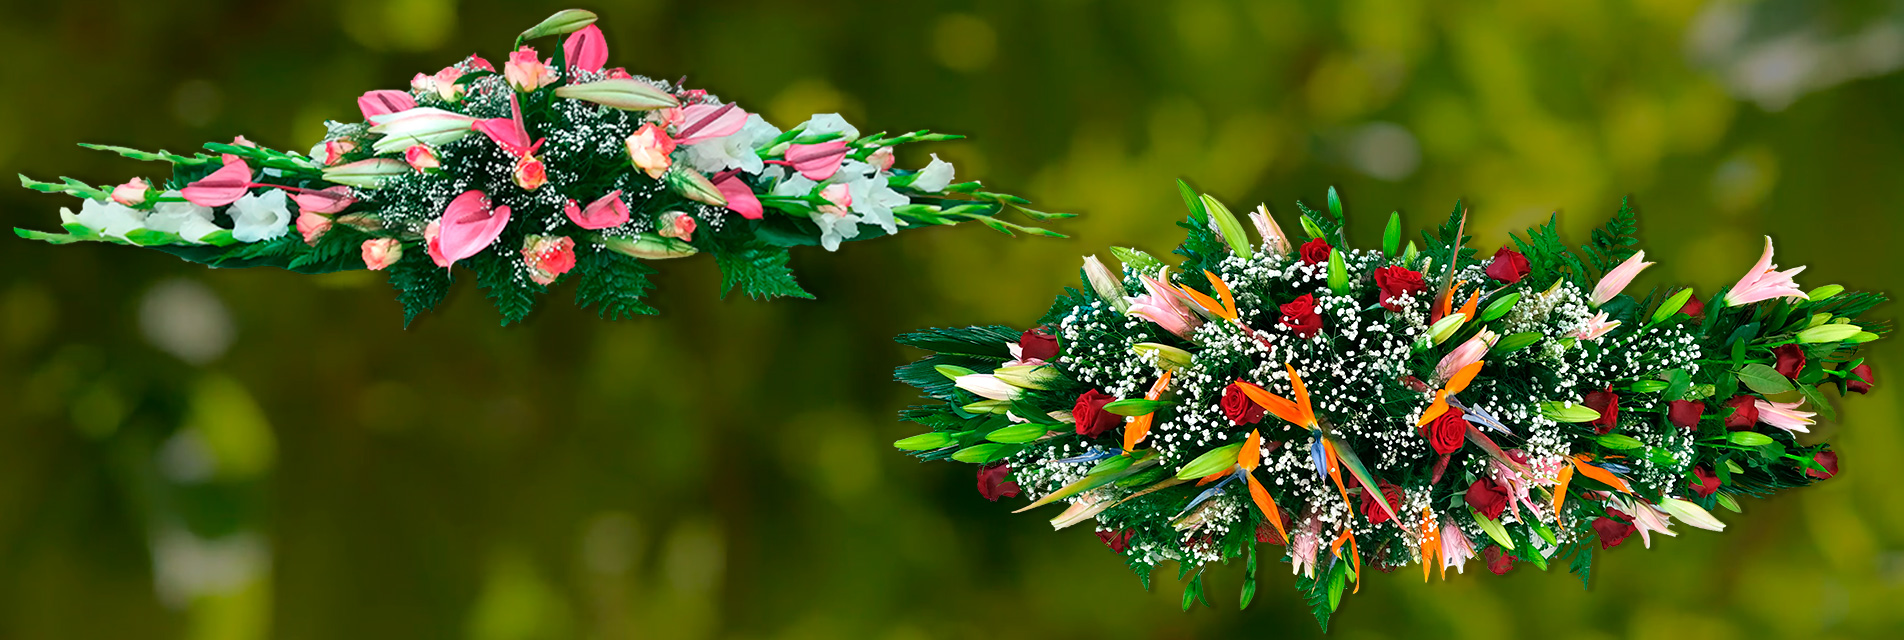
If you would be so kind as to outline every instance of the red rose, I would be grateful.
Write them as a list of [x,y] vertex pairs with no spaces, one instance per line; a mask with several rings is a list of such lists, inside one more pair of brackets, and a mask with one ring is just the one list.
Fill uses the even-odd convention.
[[1320,237],[1304,243],[1300,247],[1300,257],[1307,264],[1315,264],[1327,262],[1331,256],[1332,246]]
[[1486,563],[1489,570],[1497,575],[1505,575],[1514,567],[1514,557],[1507,553],[1498,546],[1489,546],[1481,554]]
[[979,492],[987,499],[995,502],[1001,497],[1017,497],[1020,493],[1019,484],[1005,480],[1010,475],[1010,468],[1003,462],[981,467],[977,473],[977,484]]
[[[1603,550],[1619,545],[1628,537],[1638,530],[1632,523],[1605,517],[1594,519],[1592,527],[1600,539]],[[1616,510],[1609,509],[1609,513],[1620,513]]]
[[1740,395],[1732,398],[1726,402],[1726,406],[1734,410],[1725,420],[1725,426],[1730,430],[1749,430],[1755,427],[1759,421],[1758,413],[1754,397],[1747,395]]
[[1463,411],[1457,408],[1449,407],[1446,412],[1429,424],[1429,436],[1433,449],[1443,455],[1450,454],[1460,449],[1470,424],[1465,420]]
[[1709,497],[1719,488],[1720,482],[1712,473],[1708,471],[1706,466],[1702,465],[1694,468],[1694,479],[1690,484],[1690,489],[1700,497]]
[[1400,306],[1393,299],[1406,295],[1419,293],[1426,290],[1426,284],[1422,274],[1399,266],[1388,266],[1377,269],[1372,276],[1380,291],[1380,304],[1391,311],[1400,311]]
[[1059,352],[1056,336],[1047,333],[1041,328],[1035,328],[1026,331],[1022,334],[1019,342],[1022,357],[1026,359],[1049,360],[1055,358]]
[[[1389,521],[1391,517],[1387,511],[1382,510],[1376,501],[1376,492],[1364,486],[1361,501],[1361,509],[1371,524],[1379,524]],[[1401,508],[1401,502],[1400,487],[1384,481],[1378,481],[1380,485],[1380,493],[1393,511],[1399,512]]]
[[1775,369],[1782,375],[1788,378],[1796,379],[1800,374],[1806,363],[1806,357],[1803,351],[1796,345],[1782,345],[1773,350],[1776,360]]
[[1250,399],[1238,385],[1232,383],[1225,388],[1220,400],[1220,406],[1224,415],[1236,425],[1249,425],[1258,423],[1266,414],[1265,409]]
[[1508,505],[1509,499],[1507,492],[1497,483],[1486,478],[1476,480],[1468,489],[1465,496],[1466,503],[1480,513],[1491,519],[1498,520]]
[[1105,531],[1097,531],[1096,535],[1102,541],[1112,550],[1117,553],[1123,553],[1128,547],[1129,541],[1133,532],[1128,529],[1124,529],[1115,532]]
[[1684,429],[1696,429],[1703,415],[1705,405],[1703,401],[1689,400],[1677,400],[1669,402],[1668,419],[1674,425]]
[[1703,318],[1705,303],[1695,294],[1680,308],[1679,313],[1694,318]]
[[1861,364],[1850,371],[1856,378],[1848,377],[1844,381],[1846,391],[1864,394],[1870,390],[1874,381],[1873,372],[1868,364]]
[[1811,477],[1818,479],[1828,479],[1836,475],[1838,471],[1838,455],[1833,451],[1820,451],[1814,455],[1813,460],[1825,470],[1807,469],[1806,474]]
[[1617,424],[1619,396],[1609,389],[1591,391],[1585,395],[1582,404],[1587,407],[1593,409],[1601,416],[1587,424],[1595,428],[1596,434],[1606,434],[1612,431]]
[[1305,338],[1310,338],[1322,329],[1323,323],[1322,319],[1315,311],[1314,299],[1312,295],[1306,294],[1288,303],[1280,306],[1280,310],[1284,316],[1281,323],[1299,336]]
[[1078,434],[1087,437],[1097,437],[1115,429],[1123,424],[1123,417],[1105,410],[1103,406],[1118,399],[1095,389],[1091,389],[1078,397],[1073,409],[1073,416]]
[[1502,247],[1495,254],[1486,271],[1487,275],[1494,279],[1508,284],[1517,283],[1531,272],[1530,263],[1524,255],[1506,247]]

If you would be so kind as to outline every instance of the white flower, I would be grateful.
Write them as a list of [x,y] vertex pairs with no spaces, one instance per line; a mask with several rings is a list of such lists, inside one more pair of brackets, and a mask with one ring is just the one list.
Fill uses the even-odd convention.
[[269,189],[262,195],[247,193],[231,205],[227,212],[234,221],[233,238],[243,242],[256,242],[273,239],[287,234],[292,218],[288,205],[288,200],[283,190]]
[[[175,233],[188,242],[201,243],[206,235],[222,230],[222,228],[213,223],[213,209],[184,201],[161,201],[155,205],[155,211],[146,218],[146,227],[155,231]],[[178,191],[167,191],[161,196],[165,198],[180,198]]]
[[840,139],[849,141],[856,140],[859,136],[859,132],[856,127],[846,121],[838,113],[813,115],[804,125],[803,136],[810,136],[824,135],[837,132],[842,134]]
[[771,195],[801,197],[810,195],[819,184],[801,175],[794,174],[774,187]]
[[836,207],[829,206],[820,211],[810,213],[810,218],[821,230],[821,244],[827,251],[836,251],[843,240],[857,235],[860,218],[852,213],[841,211]]
[[836,181],[845,176],[852,198],[851,210],[868,222],[877,224],[889,234],[897,233],[897,225],[892,211],[893,207],[908,204],[911,199],[889,187],[889,176],[862,162],[849,161],[836,176]]
[[952,182],[954,175],[954,166],[950,163],[941,160],[933,153],[930,163],[916,174],[910,186],[919,191],[934,193],[942,191]]
[[144,228],[146,213],[114,202],[87,199],[82,205],[81,211],[76,215],[66,208],[61,209],[62,220],[67,223],[77,223],[101,235],[124,239],[128,233]]
[[687,159],[691,167],[704,173],[713,173],[738,168],[749,174],[760,174],[765,166],[756,149],[781,134],[780,130],[767,122],[757,114],[750,114],[740,130],[732,134],[687,145]]

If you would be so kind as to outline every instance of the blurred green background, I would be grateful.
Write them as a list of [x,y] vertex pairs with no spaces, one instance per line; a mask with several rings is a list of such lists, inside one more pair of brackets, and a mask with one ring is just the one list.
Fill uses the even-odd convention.
[[[1577,238],[1631,195],[1640,206],[1653,283],[1691,282],[1707,293],[1737,278],[1771,232],[1787,265],[1813,263],[1800,282],[1904,292],[1899,202],[1904,201],[1904,6],[1897,2],[1643,0],[1586,2],[988,0],[648,2],[598,3],[615,65],[708,88],[787,127],[816,112],[841,111],[867,131],[929,127],[974,137],[932,149],[994,187],[1082,217],[1062,227],[1074,240],[1006,239],[980,227],[927,230],[794,258],[814,301],[718,300],[712,259],[662,264],[657,318],[611,323],[574,309],[564,286],[523,326],[501,329],[488,302],[467,286],[406,331],[389,287],[372,273],[306,277],[278,271],[208,271],[148,250],[0,242],[0,638],[992,638],[1312,637],[1317,627],[1275,564],[1251,610],[1236,612],[1237,567],[1214,574],[1215,609],[1178,612],[1179,584],[1164,570],[1150,593],[1086,530],[1061,531],[977,496],[971,466],[914,463],[887,444],[916,430],[893,416],[914,399],[889,373],[916,354],[891,343],[895,333],[928,326],[1033,321],[1076,275],[1079,257],[1119,243],[1165,253],[1179,237],[1178,176],[1242,208],[1266,200],[1288,225],[1294,202],[1342,187],[1355,236],[1373,244],[1390,209],[1425,228],[1465,197],[1484,248],[1556,211]],[[488,0],[3,2],[0,9],[0,161],[6,172],[110,184],[164,170],[73,146],[80,141],[183,150],[240,134],[278,148],[307,149],[327,118],[355,119],[354,97],[477,52],[500,61],[513,35],[564,4]],[[1844,474],[1821,486],[1749,503],[1724,534],[1687,529],[1649,552],[1635,543],[1600,557],[1590,591],[1565,572],[1467,575],[1425,586],[1407,572],[1373,576],[1336,616],[1335,638],[1594,638],[1897,637],[1904,632],[1904,451],[1893,345],[1879,343],[1877,391],[1846,403],[1847,423],[1814,430],[1843,449]],[[56,228],[62,198],[0,189],[0,227]]]

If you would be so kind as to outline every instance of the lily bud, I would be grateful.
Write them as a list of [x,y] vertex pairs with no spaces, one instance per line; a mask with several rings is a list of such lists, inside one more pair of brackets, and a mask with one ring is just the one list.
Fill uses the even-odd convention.
[[1111,272],[1096,256],[1092,255],[1084,259],[1084,269],[1086,277],[1096,294],[1111,305],[1120,314],[1125,312],[1129,306],[1122,280]]
[[687,243],[649,233],[645,233],[632,237],[617,236],[604,238],[605,245],[609,249],[638,259],[655,260],[686,257],[698,253],[697,249]]
[[1287,237],[1264,205],[1259,205],[1258,209],[1249,216],[1262,238],[1262,244],[1265,249],[1274,255],[1281,256],[1286,255],[1292,250],[1292,246]]
[[1192,363],[1193,355],[1185,350],[1175,347],[1158,343],[1145,342],[1133,345],[1132,349],[1141,356],[1154,356],[1160,367],[1173,372],[1189,368]]
[[387,158],[372,158],[330,168],[324,171],[323,178],[327,181],[343,185],[372,189],[380,187],[385,179],[408,174],[412,170],[405,162]]
[[1047,390],[1055,383],[1061,381],[1063,377],[1056,367],[1046,364],[1020,365],[999,368],[992,373],[994,377],[1017,388],[1035,390]]
[[683,167],[667,172],[666,181],[669,187],[690,200],[714,206],[726,206],[727,202],[721,192],[708,178],[697,171]]
[[587,83],[566,85],[555,89],[554,93],[559,97],[590,102],[624,110],[639,111],[678,107],[680,103],[677,98],[645,82],[629,78],[615,78]]
[[426,106],[401,112],[371,117],[371,132],[386,136],[373,144],[373,151],[379,155],[394,153],[419,144],[438,146],[460,139],[473,131],[477,118]]
[[518,41],[531,40],[547,36],[569,34],[595,23],[598,18],[593,12],[576,9],[569,9],[555,13],[519,35]]

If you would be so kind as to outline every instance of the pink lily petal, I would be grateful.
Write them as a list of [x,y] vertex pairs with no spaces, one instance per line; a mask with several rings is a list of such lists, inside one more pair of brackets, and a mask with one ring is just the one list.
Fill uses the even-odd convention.
[[492,207],[483,191],[471,190],[460,195],[450,202],[442,219],[438,238],[442,254],[451,263],[476,255],[495,241],[500,235],[508,222],[510,211],[508,207]]
[[1594,306],[1598,306],[1610,300],[1622,292],[1638,273],[1655,263],[1644,262],[1645,252],[1639,251],[1621,264],[1608,271],[1594,288],[1590,300]]
[[1805,294],[1792,278],[1806,269],[1802,266],[1781,272],[1772,262],[1774,250],[1771,238],[1767,235],[1764,252],[1756,264],[1727,292],[1725,299],[1729,307],[1783,297],[1806,298]]
[[570,66],[586,71],[601,71],[605,65],[608,55],[605,37],[597,26],[591,24],[572,34],[564,41],[565,58]]
[[187,201],[201,206],[212,207],[229,205],[245,195],[248,191],[251,183],[252,172],[246,163],[236,156],[226,154],[224,166],[213,173],[194,182],[180,191]]
[[727,203],[726,207],[748,219],[758,220],[764,217],[764,209],[753,189],[738,176],[738,171],[728,171],[715,175],[712,181]]
[[838,170],[847,153],[846,142],[841,140],[814,144],[791,144],[785,154],[785,158],[797,171],[810,180],[821,181],[831,178]]
[[530,141],[529,136],[523,123],[518,99],[513,93],[510,97],[512,109],[512,117],[486,119],[475,122],[472,128],[488,136],[507,152],[518,158],[533,154],[542,144],[543,140]]
[[678,144],[689,144],[727,136],[739,131],[746,124],[749,114],[732,103],[721,105],[696,104],[685,107],[675,138]]
[[378,115],[407,111],[417,106],[414,99],[408,92],[393,90],[378,90],[367,92],[358,99],[358,106],[367,120]]
[[584,208],[576,208],[572,201],[564,213],[576,224],[584,229],[595,230],[610,228],[622,225],[630,219],[630,213],[621,196],[623,192],[616,190],[590,203]]
[[342,186],[334,186],[323,190],[307,191],[296,193],[290,196],[296,203],[300,211],[311,213],[328,214],[338,213],[356,202],[350,195],[350,187]]

